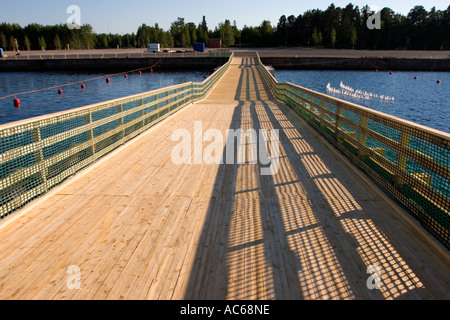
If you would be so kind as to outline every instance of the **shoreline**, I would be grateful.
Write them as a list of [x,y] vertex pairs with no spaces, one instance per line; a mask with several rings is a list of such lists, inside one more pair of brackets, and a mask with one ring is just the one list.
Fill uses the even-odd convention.
[[329,49],[283,48],[251,48],[209,49],[204,53],[196,53],[189,49],[170,49],[171,52],[149,53],[142,49],[113,49],[95,50],[23,51],[18,55],[14,52],[4,52],[9,56],[5,59],[0,59],[0,72],[17,71],[109,71],[113,70],[124,71],[149,67],[160,61],[158,69],[165,70],[212,70],[228,61],[228,53],[233,52],[257,51],[263,63],[276,69],[341,70],[367,70],[418,71],[450,71],[450,51],[402,51],[398,50],[382,51]]

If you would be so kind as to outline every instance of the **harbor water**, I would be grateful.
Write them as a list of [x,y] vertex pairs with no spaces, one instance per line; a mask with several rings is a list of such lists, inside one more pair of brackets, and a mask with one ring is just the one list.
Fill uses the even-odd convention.
[[[289,82],[379,111],[445,132],[450,133],[450,72],[411,72],[339,71],[275,70],[275,76],[279,82]],[[59,72],[9,72],[1,73],[0,79],[0,125],[34,117],[80,107],[190,81],[201,82],[210,75],[211,71],[150,72],[146,71],[141,74],[133,73],[126,76],[122,75],[110,76],[111,82],[106,83],[104,74]],[[351,88],[376,95],[394,98],[390,100],[375,98],[367,99],[334,93],[327,90],[327,86],[338,89],[343,84]],[[14,98],[20,99],[21,107],[16,109],[13,104]],[[86,85],[84,90],[80,88],[80,81]],[[77,83],[58,88],[59,85]],[[58,94],[58,89],[62,89],[62,94]],[[1,97],[13,95],[5,99]],[[84,81],[97,78],[96,80]]]

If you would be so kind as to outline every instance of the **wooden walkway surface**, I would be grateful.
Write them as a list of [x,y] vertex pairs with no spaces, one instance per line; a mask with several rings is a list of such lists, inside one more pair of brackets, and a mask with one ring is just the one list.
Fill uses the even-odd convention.
[[[207,99],[187,107],[94,165],[0,224],[0,299],[149,299],[153,300],[218,299],[450,299],[450,260],[448,251],[442,248],[399,208],[388,199],[295,115],[271,96],[261,79],[252,57],[235,57],[232,66]],[[202,121],[203,132],[211,128],[224,132],[228,129],[280,129],[280,171],[274,176],[261,176],[258,164],[204,164],[176,165],[171,160],[172,149],[180,143],[171,141],[171,134],[178,129],[186,129],[194,136],[194,121]],[[371,275],[370,270],[379,272],[379,288],[371,289],[378,274]]]

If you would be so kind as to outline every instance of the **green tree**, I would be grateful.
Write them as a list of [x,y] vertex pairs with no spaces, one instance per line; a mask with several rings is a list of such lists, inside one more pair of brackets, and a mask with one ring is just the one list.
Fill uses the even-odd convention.
[[441,33],[442,44],[441,45],[443,50],[449,50],[450,48],[450,4],[447,9],[444,11],[443,16],[441,23],[442,26]]
[[450,6],[445,10],[437,10],[434,6],[429,12],[422,6],[414,6],[406,16],[399,14],[388,8],[381,9],[381,29],[369,29],[366,25],[367,20],[374,12],[367,6],[360,8],[350,3],[342,9],[332,4],[324,11],[317,9],[309,10],[297,16],[291,15],[283,15],[274,29],[267,20],[257,26],[248,26],[238,29],[235,22],[231,24],[228,19],[213,29],[208,27],[205,16],[197,26],[192,23],[185,23],[183,17],[172,23],[168,31],[161,29],[157,23],[153,26],[141,25],[135,34],[116,35],[108,34],[96,34],[88,24],[79,29],[71,30],[64,24],[49,26],[30,24],[22,28],[19,24],[0,22],[0,45],[7,50],[14,49],[14,39],[17,39],[24,49],[35,50],[47,47],[46,40],[52,42],[48,45],[49,49],[64,47],[68,44],[73,48],[114,48],[118,45],[125,47],[145,47],[152,42],[158,42],[164,47],[175,46],[189,46],[194,42],[206,42],[208,38],[222,38],[224,46],[232,46],[237,43],[243,46],[272,46],[277,45],[292,46],[317,46],[322,45],[333,49],[338,41],[340,48],[389,49],[404,47],[421,50],[425,49],[444,50],[450,49]]
[[38,40],[39,46],[40,49],[41,47],[41,50],[45,50],[46,48],[46,42],[44,37],[42,35],[41,38],[40,36]]
[[287,46],[288,44],[287,22],[287,19],[285,15],[282,15],[279,20],[278,24],[277,25],[275,34],[277,43],[281,45]]
[[358,36],[357,37],[357,32],[355,27],[353,27],[352,26],[350,35],[350,39],[352,46],[352,48],[355,49],[355,46],[357,42]]
[[54,46],[56,50],[61,50],[61,41],[59,35],[57,34],[54,39]]
[[336,31],[334,27],[331,32],[331,39],[332,47],[333,49],[335,48],[336,38],[337,40],[336,35]]
[[316,26],[313,31],[312,38],[315,46],[317,47],[319,44],[319,35],[317,31],[317,30]]
[[203,24],[199,24],[198,28],[197,29],[197,35],[198,41],[202,43],[206,43],[208,39],[208,34],[207,32],[202,25]]
[[4,48],[5,50],[8,45],[8,42],[6,37],[4,33],[2,31],[0,34],[0,47]]
[[288,45],[296,45],[299,40],[298,39],[298,22],[297,18],[293,15],[291,15],[287,17],[287,22],[286,26],[287,32],[287,37]]
[[196,43],[197,43],[198,36],[197,33],[197,28],[195,24],[191,22],[190,22],[186,24],[186,28],[188,29],[190,41],[188,45],[188,46],[193,44]]
[[150,42],[151,44],[150,31],[150,27],[145,24],[143,24],[138,28],[136,36],[138,46],[143,47],[147,47]]
[[29,38],[27,37],[29,36],[24,36],[24,43],[26,50],[29,50],[27,51],[31,50],[31,42]]
[[340,27],[337,31],[337,36],[340,40],[340,47],[355,47],[351,40],[354,35],[351,33],[355,32],[357,38],[359,30],[363,30],[367,33],[360,38],[367,40],[367,46],[371,45],[375,42],[371,38],[372,34],[371,34],[366,26],[366,20],[364,20],[364,25],[362,28],[362,23],[361,14],[358,6],[354,6],[350,2],[346,7],[342,9],[342,14]]
[[[81,33],[80,38],[81,38],[80,42],[81,47],[86,49],[90,49],[94,47],[95,45],[95,35],[93,35],[93,29],[91,25],[87,24],[81,26],[80,33]],[[120,45],[122,45],[122,39],[120,39]]]
[[186,47],[190,46],[191,42],[189,29],[185,24],[181,29],[181,39],[180,46],[182,47]]
[[181,47],[183,43],[182,38],[182,31],[185,25],[184,18],[178,17],[179,18],[175,21],[171,23],[170,32],[172,34],[174,41],[174,45],[177,47]]
[[161,42],[162,46],[167,48],[175,46],[174,45],[174,40],[172,34],[169,32],[164,32],[164,30],[161,34]]
[[336,27],[338,27],[342,16],[342,12],[341,8],[337,8],[333,3],[321,14],[321,29],[326,40],[325,41],[324,45],[334,47],[333,38],[332,34],[334,29],[335,36],[336,38]]
[[11,50],[15,50],[15,40],[14,36],[11,35],[10,38],[9,43],[9,47],[10,45]]
[[423,6],[416,6],[412,9],[411,9],[407,16],[407,20],[408,28],[410,32],[410,37],[409,42],[412,49],[421,49],[425,48],[426,41],[429,35],[426,33],[427,27],[428,17],[428,13]]
[[235,40],[235,44],[241,44],[241,31],[237,28],[237,24],[235,20],[234,21],[232,27],[234,38]]
[[[83,47],[87,49],[90,49],[95,48],[95,35],[91,33],[83,33],[82,36]],[[123,42],[123,37],[120,35],[119,34],[121,45]]]
[[220,38],[221,36],[223,46],[226,47],[230,47],[234,45],[235,41],[233,29],[229,20],[225,20],[225,22],[219,24]]
[[197,31],[197,37],[199,42],[203,43],[207,43],[208,37],[208,28],[205,16],[204,15],[201,22],[198,26]]
[[246,46],[250,46],[259,45],[261,41],[261,38],[260,29],[256,27],[251,27],[244,25],[244,26],[241,32],[241,42]]
[[203,16],[201,24],[200,24],[203,30],[207,33],[208,33],[209,29],[208,31],[208,26],[206,21],[206,17],[204,16]]
[[445,41],[443,37],[444,33],[445,27],[442,23],[444,19],[444,12],[436,9],[435,7],[432,7],[428,14],[427,18],[426,27],[425,25],[427,37],[425,40],[425,48],[428,49],[439,50],[444,42]]
[[260,30],[261,39],[261,43],[259,43],[263,46],[271,46],[272,44],[274,31],[270,21],[266,20],[264,20],[261,24],[259,28]]
[[103,34],[102,37],[102,42],[103,48],[107,49],[108,47],[109,49],[109,36],[105,34]]

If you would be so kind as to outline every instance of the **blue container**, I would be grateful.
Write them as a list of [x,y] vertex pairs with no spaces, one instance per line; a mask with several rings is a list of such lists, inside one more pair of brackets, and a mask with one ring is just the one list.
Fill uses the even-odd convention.
[[205,43],[197,43],[193,44],[193,50],[197,52],[205,52]]

